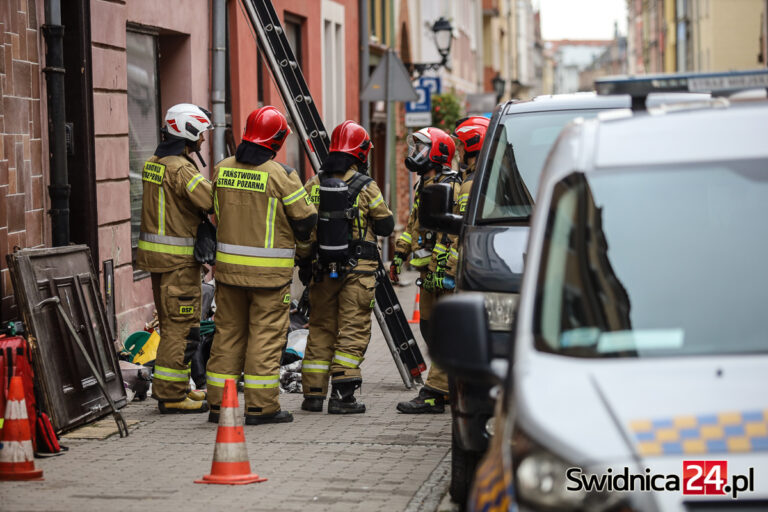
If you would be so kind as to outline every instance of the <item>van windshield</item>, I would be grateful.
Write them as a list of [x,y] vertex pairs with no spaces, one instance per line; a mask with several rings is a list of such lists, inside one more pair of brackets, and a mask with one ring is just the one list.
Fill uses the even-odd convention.
[[768,295],[768,160],[726,162],[627,169],[586,175],[573,173],[556,185],[548,215],[537,288],[535,328],[537,349],[577,357],[638,357],[756,353],[768,353],[768,324],[766,313]]
[[590,118],[596,116],[599,110],[568,110],[509,115],[502,119],[502,126],[496,132],[489,157],[490,171],[484,180],[479,199],[480,211],[479,220],[490,222],[526,219],[531,215],[540,175],[547,155],[563,127],[572,120],[578,117]]

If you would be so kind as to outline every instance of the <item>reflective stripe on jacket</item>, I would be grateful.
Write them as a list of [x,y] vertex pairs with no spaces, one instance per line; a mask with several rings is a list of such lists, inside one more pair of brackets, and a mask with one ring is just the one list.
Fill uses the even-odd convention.
[[142,183],[143,189],[141,222],[137,254],[137,267],[150,272],[164,272],[196,264],[193,254],[196,233],[202,214],[212,209],[211,185],[205,177],[199,173],[193,161],[182,155],[159,158],[153,155],[142,167]]
[[267,288],[283,286],[292,279],[296,241],[290,222],[305,219],[316,213],[296,172],[270,160],[258,166],[239,162],[232,156],[216,165],[213,181],[214,205],[218,222],[216,264],[216,279],[223,283],[237,286]]

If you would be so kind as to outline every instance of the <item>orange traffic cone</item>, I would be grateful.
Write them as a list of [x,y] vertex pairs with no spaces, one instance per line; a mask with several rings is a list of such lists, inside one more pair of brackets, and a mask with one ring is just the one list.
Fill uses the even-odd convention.
[[223,397],[220,409],[219,423],[212,465],[211,474],[207,475],[194,483],[239,485],[265,481],[268,480],[251,472],[250,464],[248,459],[242,420],[238,414],[238,400],[235,379],[227,379],[225,383]]
[[34,469],[34,454],[24,395],[22,377],[14,376],[11,380],[6,407],[2,437],[2,443],[0,447],[0,481],[9,480],[42,480],[43,471]]
[[416,292],[413,314],[412,319],[408,320],[408,324],[420,324],[420,287],[417,287]]

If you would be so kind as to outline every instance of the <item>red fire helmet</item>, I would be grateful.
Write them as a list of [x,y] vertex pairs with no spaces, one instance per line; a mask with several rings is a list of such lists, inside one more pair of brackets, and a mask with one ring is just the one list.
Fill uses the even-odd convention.
[[286,119],[282,113],[276,108],[272,106],[265,106],[251,112],[247,119],[245,130],[242,139],[262,146],[275,152],[280,150],[287,136],[291,132]]
[[477,152],[481,149],[490,121],[488,118],[481,116],[472,116],[459,120],[453,134],[463,143],[465,151],[470,154]]
[[367,132],[363,127],[351,120],[347,120],[335,128],[332,133],[329,151],[346,153],[355,157],[362,162],[366,163],[368,158],[369,152],[373,148],[373,144]]
[[452,138],[444,131],[438,128],[430,127],[421,131],[426,130],[431,141],[431,146],[429,154],[429,161],[436,163],[444,165],[442,166],[450,167],[455,153],[455,144]]

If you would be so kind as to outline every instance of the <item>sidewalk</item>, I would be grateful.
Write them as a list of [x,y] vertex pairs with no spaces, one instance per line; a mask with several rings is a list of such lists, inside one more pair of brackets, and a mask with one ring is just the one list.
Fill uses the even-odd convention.
[[[361,397],[369,409],[364,415],[338,416],[300,411],[301,394],[281,394],[282,407],[295,415],[294,423],[244,427],[252,470],[269,481],[245,486],[196,485],[194,481],[210,471],[217,426],[207,423],[207,415],[160,416],[153,400],[132,403],[122,410],[127,421],[139,421],[124,440],[114,435],[104,440],[62,440],[71,450],[62,456],[34,461],[44,472],[44,482],[0,482],[0,509],[7,512],[63,510],[92,511],[112,510],[129,511],[165,510],[332,511],[361,510],[372,511],[435,510],[447,489],[449,476],[450,414],[406,416],[395,411],[396,402],[414,397],[415,390],[405,390],[375,319],[373,337],[362,367],[365,381]],[[405,311],[410,318],[416,287],[396,288]],[[412,326],[426,357],[427,353],[416,325]],[[406,276],[412,283],[416,275]]]

